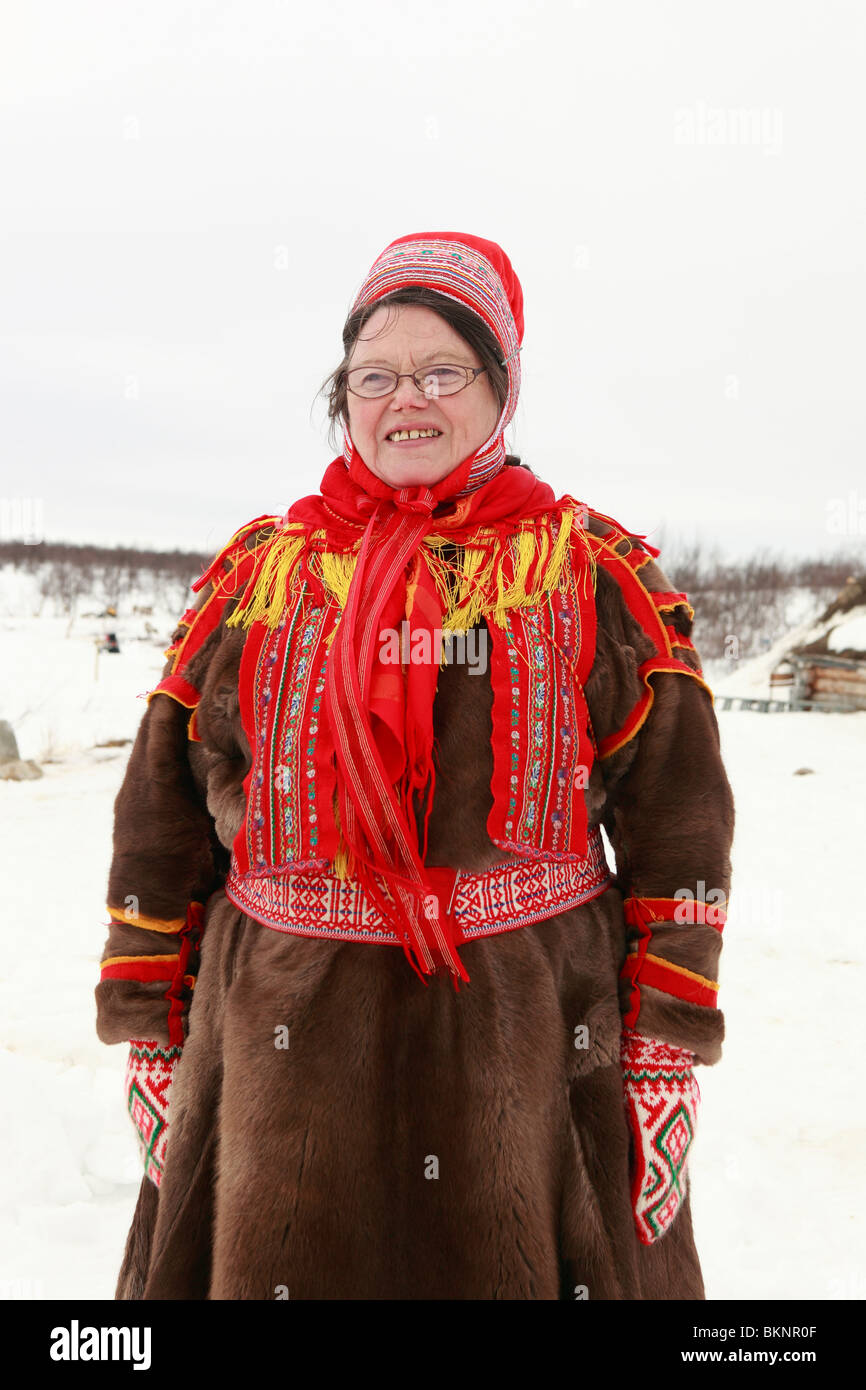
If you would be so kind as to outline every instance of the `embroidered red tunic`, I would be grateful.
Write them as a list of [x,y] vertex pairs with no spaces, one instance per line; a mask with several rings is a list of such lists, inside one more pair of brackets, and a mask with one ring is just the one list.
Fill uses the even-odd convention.
[[[668,620],[680,604],[693,613],[684,594],[650,592],[640,582],[639,571],[658,551],[633,545],[625,558],[614,547],[625,533],[608,518],[592,513],[614,528],[604,540],[581,528],[568,545],[556,587],[536,603],[509,607],[500,623],[486,610],[484,629],[492,690],[493,800],[486,827],[491,840],[503,853],[503,863],[485,875],[453,874],[445,881],[460,939],[507,930],[580,904],[605,889],[611,881],[599,829],[588,835],[585,792],[595,758],[606,757],[631,738],[647,716],[652,700],[651,676],[658,670],[679,670],[704,683],[700,672],[673,655],[675,646],[693,647]],[[335,866],[341,841],[334,813],[335,772],[333,740],[323,704],[328,650],[343,609],[337,596],[300,581],[289,595],[277,626],[255,621],[246,637],[240,668],[240,714],[253,756],[245,782],[246,816],[233,844],[226,894],[250,916],[278,930],[350,940],[398,941],[358,883]],[[615,575],[636,618],[655,641],[656,653],[639,668],[646,690],[621,730],[597,747],[583,690],[596,650],[594,565],[600,563]],[[237,532],[195,587],[231,564],[179,647],[173,671],[149,695],[162,691],[194,710],[198,695],[179,672],[216,623],[228,599],[240,593],[254,566],[245,541],[254,530],[273,527],[272,544],[280,534],[279,518],[258,518]],[[192,714],[189,736],[197,738]],[[506,576],[514,576],[512,554]]]

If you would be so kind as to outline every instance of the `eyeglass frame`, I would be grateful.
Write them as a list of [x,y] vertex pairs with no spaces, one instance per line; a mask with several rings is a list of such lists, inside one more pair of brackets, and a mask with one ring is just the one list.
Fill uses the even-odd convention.
[[[431,363],[426,369],[419,369],[414,373],[394,373],[388,369],[382,369],[397,378],[392,389],[375,396],[363,396],[348,386],[349,371],[364,370],[364,364],[357,368],[343,369],[342,375],[347,391],[361,399],[382,399],[395,393],[398,388],[400,379],[411,377],[419,392],[423,393],[428,399],[434,396],[438,397],[439,392],[429,392],[417,382],[418,375],[425,370],[429,372],[438,367],[449,367],[472,373],[471,378],[455,391],[443,393],[447,396],[458,394],[473,384],[479,375],[489,370],[487,367],[468,367],[461,363]],[[515,354],[521,352],[521,344],[499,364],[505,366]]]
[[[414,373],[395,373],[389,369],[377,369],[396,377],[396,381],[390,391],[385,391],[373,396],[365,396],[351,388],[348,383],[349,371],[364,371],[364,366],[344,370],[343,377],[347,391],[361,399],[382,399],[395,393],[399,385],[399,381],[405,377],[411,377],[419,391],[429,398],[433,396],[458,394],[472,385],[479,375],[488,370],[486,367],[476,368],[454,363],[434,363]],[[425,372],[429,373],[437,367],[447,367],[473,374],[457,390],[444,393],[429,391],[416,379]]]

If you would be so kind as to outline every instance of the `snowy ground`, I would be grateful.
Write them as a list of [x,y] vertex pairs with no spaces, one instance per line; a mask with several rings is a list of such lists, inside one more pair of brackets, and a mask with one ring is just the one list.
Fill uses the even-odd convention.
[[866,714],[723,712],[718,714],[723,756],[734,792],[737,815],[730,908],[722,957],[720,1002],[727,1019],[723,1062],[696,1071],[704,1100],[692,1171],[696,1234],[709,1298],[864,1298],[866,1290],[862,1261],[864,1229],[861,1193],[866,1127],[859,1105],[860,1005],[864,984],[864,916],[855,874],[865,835],[861,793],[866,779]]
[[[862,790],[866,777],[866,715],[767,714],[719,711],[723,752],[737,805],[733,885],[720,980],[728,1034],[722,1063],[697,1070],[704,1103],[692,1163],[695,1227],[709,1298],[860,1299],[866,1294],[860,1258],[864,1235],[860,1187],[866,1127],[860,1113],[858,1004],[864,993],[863,911],[854,872],[864,841]],[[155,685],[176,614],[154,615],[159,641],[136,641],[132,624],[78,621],[67,638],[65,619],[0,616],[0,716],[14,721],[23,758],[57,757],[34,783],[0,782],[0,811],[8,863],[0,911],[8,945],[0,982],[0,1079],[7,1122],[0,1177],[0,1297],[111,1299],[139,1184],[138,1156],[123,1100],[124,1045],[107,1048],[95,1038],[93,993],[108,922],[104,904],[114,803],[130,748],[92,746],[133,736],[145,705],[134,697]],[[746,693],[764,685],[767,654],[756,671],[745,665],[708,676],[715,689]],[[94,655],[93,634],[113,625],[121,637],[121,655]]]

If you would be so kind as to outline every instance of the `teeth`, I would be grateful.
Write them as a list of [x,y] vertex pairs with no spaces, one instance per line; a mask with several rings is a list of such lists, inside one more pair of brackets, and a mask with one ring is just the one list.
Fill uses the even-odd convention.
[[407,430],[393,432],[387,438],[392,442],[399,442],[412,439],[434,437],[438,437],[441,432],[432,428],[422,430]]

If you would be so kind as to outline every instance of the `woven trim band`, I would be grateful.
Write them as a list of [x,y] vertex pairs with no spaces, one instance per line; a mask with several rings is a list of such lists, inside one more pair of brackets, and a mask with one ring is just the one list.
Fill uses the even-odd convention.
[[[503,932],[548,919],[598,896],[613,882],[597,827],[590,832],[588,855],[582,860],[529,859],[506,861],[478,874],[429,865],[431,879],[446,902],[446,909],[454,921],[457,943]],[[388,928],[356,879],[340,879],[330,872],[237,875],[234,858],[224,888],[229,899],[251,918],[278,931],[309,937],[401,945],[395,933]]]

